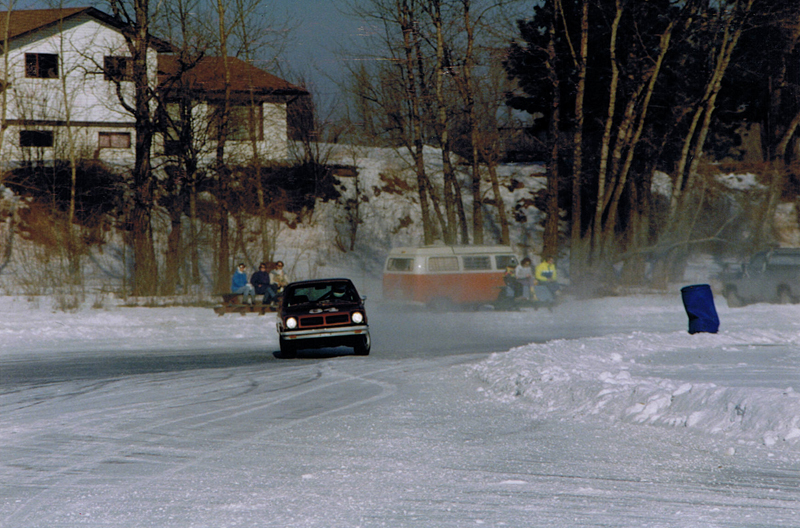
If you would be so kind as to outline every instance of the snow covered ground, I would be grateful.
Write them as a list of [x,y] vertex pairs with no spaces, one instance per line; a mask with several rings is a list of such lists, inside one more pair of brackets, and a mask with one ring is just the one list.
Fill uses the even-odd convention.
[[[718,300],[721,333],[689,335],[679,294],[567,301],[554,311],[397,314],[376,308],[372,315],[374,351],[368,358],[316,354],[293,361],[278,361],[274,316],[217,316],[208,308],[87,308],[71,314],[51,310],[47,300],[0,297],[0,527],[73,526],[560,526],[798,526],[800,506],[800,306],[757,305],[733,310]],[[452,336],[449,348],[473,335],[530,335],[530,344],[492,353],[465,349],[435,353],[437,330]],[[411,358],[398,353],[404,347],[420,348]]]

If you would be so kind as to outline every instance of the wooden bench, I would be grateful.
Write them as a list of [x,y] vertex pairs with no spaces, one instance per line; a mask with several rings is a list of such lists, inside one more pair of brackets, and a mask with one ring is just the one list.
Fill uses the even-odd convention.
[[262,315],[269,312],[277,311],[268,304],[263,304],[259,298],[253,305],[242,303],[242,294],[228,293],[221,293],[222,304],[214,307],[214,311],[220,316],[229,313],[238,313],[244,316],[251,313]]

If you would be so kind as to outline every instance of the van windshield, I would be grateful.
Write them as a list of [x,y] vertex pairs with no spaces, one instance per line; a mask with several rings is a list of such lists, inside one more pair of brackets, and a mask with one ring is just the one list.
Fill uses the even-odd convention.
[[516,267],[518,264],[516,257],[513,255],[499,255],[495,257],[496,263],[496,269],[503,270],[509,267]]
[[387,265],[387,271],[392,271],[407,272],[412,271],[413,265],[413,258],[389,258]]

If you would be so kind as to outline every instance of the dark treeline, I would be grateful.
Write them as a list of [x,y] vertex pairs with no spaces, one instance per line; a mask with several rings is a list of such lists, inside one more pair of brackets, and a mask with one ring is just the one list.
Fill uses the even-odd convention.
[[[546,163],[548,188],[534,199],[545,215],[544,254],[569,255],[572,281],[593,284],[615,273],[630,283],[662,283],[681,274],[688,255],[697,249],[730,255],[774,243],[773,221],[778,202],[792,200],[797,148],[800,3],[784,0],[652,0],[542,0],[520,16],[521,3],[498,0],[363,0],[351,6],[356,14],[376,21],[377,31],[367,52],[376,60],[358,62],[351,75],[355,118],[368,138],[403,147],[418,161],[423,143],[440,147],[444,161],[444,183],[433,187],[421,161],[416,162],[419,196],[427,242],[438,238],[450,243],[484,243],[482,215],[491,214],[495,223],[508,225],[492,168],[512,154]],[[765,190],[739,195],[722,193],[714,176],[722,162],[756,173]],[[456,152],[471,164],[472,182],[460,186],[447,176],[449,152]],[[472,224],[462,217],[461,195],[472,198]],[[527,115],[524,135],[515,134],[519,115]],[[507,228],[499,242],[508,243]]]
[[[695,245],[728,254],[774,243],[773,220],[778,201],[795,199],[793,164],[797,160],[796,130],[800,116],[798,37],[800,33],[800,4],[792,1],[753,0],[721,1],[550,0],[535,8],[532,18],[518,22],[520,37],[512,44],[505,62],[508,72],[520,84],[508,104],[533,116],[529,133],[541,140],[541,150],[548,164],[548,214],[544,252],[557,252],[565,244],[569,244],[573,277],[592,279],[621,260],[625,265],[627,281],[642,281],[646,261],[656,265],[656,279],[664,281],[682,271],[681,264]],[[749,163],[769,192],[744,197],[751,203],[731,204],[716,194],[709,164],[726,160]],[[669,196],[652,193],[655,171],[668,174],[672,189]],[[571,222],[570,241],[559,240],[556,224],[559,212]],[[742,137],[755,139],[743,146]]]

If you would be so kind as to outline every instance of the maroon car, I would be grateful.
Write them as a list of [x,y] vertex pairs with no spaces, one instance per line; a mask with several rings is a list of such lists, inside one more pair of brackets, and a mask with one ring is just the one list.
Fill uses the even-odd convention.
[[346,346],[353,348],[356,355],[369,355],[371,344],[367,316],[364,306],[365,299],[360,297],[352,282],[345,278],[334,278],[302,281],[294,282],[285,287],[279,310],[277,328],[279,335],[281,354],[285,356],[293,356],[298,349]]

